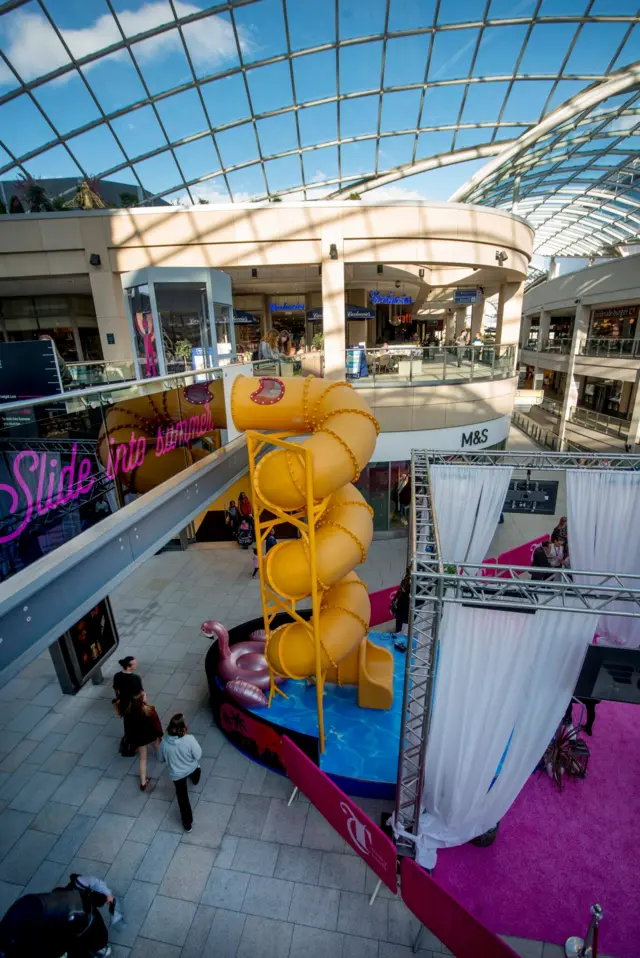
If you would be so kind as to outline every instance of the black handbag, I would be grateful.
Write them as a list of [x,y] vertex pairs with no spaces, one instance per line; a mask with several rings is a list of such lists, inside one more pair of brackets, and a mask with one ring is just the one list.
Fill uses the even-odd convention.
[[137,750],[125,736],[123,736],[120,741],[119,750],[121,756],[129,758],[135,756]]

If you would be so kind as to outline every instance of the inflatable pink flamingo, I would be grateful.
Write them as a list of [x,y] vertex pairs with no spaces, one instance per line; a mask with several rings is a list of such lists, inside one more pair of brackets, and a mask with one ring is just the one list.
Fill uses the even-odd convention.
[[[251,633],[250,640],[230,646],[228,632],[220,622],[208,620],[202,624],[201,631],[210,638],[217,637],[220,654],[218,665],[218,676],[225,685],[225,690],[233,700],[244,706],[251,707],[264,707],[269,704],[263,690],[268,690],[270,686],[269,671],[264,653],[265,649],[266,637],[264,630],[258,630]],[[283,677],[276,676],[275,681],[279,685],[286,681]]]

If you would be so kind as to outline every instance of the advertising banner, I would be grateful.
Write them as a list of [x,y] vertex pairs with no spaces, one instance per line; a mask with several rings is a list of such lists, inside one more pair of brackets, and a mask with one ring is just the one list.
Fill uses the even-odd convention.
[[436,883],[434,879],[411,859],[404,857],[401,867],[401,892],[403,901],[420,922],[426,927],[458,958],[515,958],[516,953],[496,935],[487,928],[458,902],[456,898]]
[[333,827],[395,895],[397,889],[397,858],[395,846],[389,837],[323,772],[298,748],[284,735],[282,742],[282,753],[287,775]]

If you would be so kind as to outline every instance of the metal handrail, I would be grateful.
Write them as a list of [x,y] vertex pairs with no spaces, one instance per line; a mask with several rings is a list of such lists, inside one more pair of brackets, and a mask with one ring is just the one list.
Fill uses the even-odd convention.
[[616,339],[604,337],[593,337],[584,341],[580,348],[580,354],[588,356],[627,356],[638,357],[640,354],[640,342],[632,338]]
[[[434,385],[422,379],[425,373],[433,372],[433,364],[441,364],[441,382],[447,381],[447,367],[457,364],[461,371],[460,379],[472,381],[486,381],[498,378],[508,378],[513,375],[517,344],[497,345],[493,343],[458,345],[408,343],[371,347],[352,346],[345,349],[345,357],[357,350],[363,351],[367,360],[368,375],[375,386],[377,381],[384,383],[389,373],[397,373],[397,363],[405,359],[410,363],[404,381],[410,384],[415,381],[423,385]],[[424,363],[428,366],[415,372],[414,363]],[[465,365],[462,373],[463,360]],[[394,385],[399,381],[394,379]]]
[[[158,385],[173,381],[216,373],[220,373],[225,367],[206,367],[202,369],[144,379],[137,379],[111,384],[107,383],[78,390],[72,390],[39,398],[0,404],[0,414],[33,406],[50,405],[55,402],[67,402],[73,399],[84,399],[107,391],[111,393],[116,391],[130,389],[134,386]],[[238,363],[228,365],[243,365]]]
[[570,417],[571,421],[585,425],[597,431],[620,438],[628,435],[630,425],[630,421],[613,417],[603,413],[577,406],[571,408]]

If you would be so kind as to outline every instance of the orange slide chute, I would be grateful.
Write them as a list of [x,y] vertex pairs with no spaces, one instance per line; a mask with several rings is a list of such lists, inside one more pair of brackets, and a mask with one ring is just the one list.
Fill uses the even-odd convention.
[[[310,450],[314,500],[321,505],[315,528],[315,560],[317,585],[321,593],[319,627],[321,669],[327,680],[358,685],[358,703],[363,707],[390,709],[393,699],[393,657],[390,651],[369,642],[370,604],[366,586],[352,570],[364,561],[373,536],[372,511],[353,483],[374,452],[379,427],[365,400],[348,383],[309,379],[235,378],[230,408],[238,430],[254,429],[308,435],[298,446]],[[258,461],[253,478],[256,497],[267,507],[294,514],[306,505],[307,478],[304,458],[286,449],[276,448]],[[304,538],[281,542],[268,552],[264,586],[295,602],[310,595],[313,583],[308,541]],[[266,652],[270,666],[277,674],[299,679],[315,676],[316,664],[313,630],[296,621],[277,628],[270,634]]]

